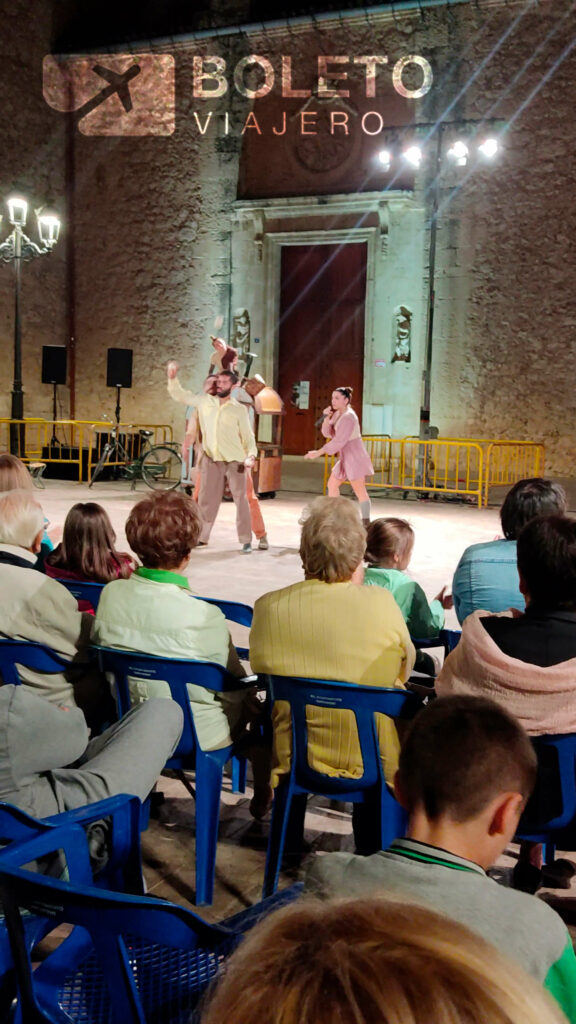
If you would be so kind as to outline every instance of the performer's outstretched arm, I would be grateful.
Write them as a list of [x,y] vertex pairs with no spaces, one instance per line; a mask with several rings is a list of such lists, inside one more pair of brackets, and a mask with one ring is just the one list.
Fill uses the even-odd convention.
[[[350,438],[354,430],[355,425],[353,419],[349,417],[341,417],[337,422],[335,427],[325,419],[322,428],[322,433],[329,438],[321,448],[309,451],[304,457],[308,459],[313,459],[323,455],[332,455],[338,453]],[[330,428],[330,433],[325,432]]]
[[178,364],[173,361],[169,361],[167,368],[167,375],[168,379],[167,384],[170,397],[179,402],[186,405],[197,406],[198,402],[202,395],[192,393],[183,389],[177,377],[178,369]]

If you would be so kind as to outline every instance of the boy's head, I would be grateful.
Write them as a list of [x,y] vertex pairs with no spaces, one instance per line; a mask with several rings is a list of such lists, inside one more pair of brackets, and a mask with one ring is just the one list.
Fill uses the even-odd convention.
[[396,784],[400,798],[411,816],[419,809],[432,824],[443,818],[455,824],[465,824],[479,817],[503,794],[520,794],[521,800],[516,801],[519,813],[530,795],[536,780],[537,760],[530,740],[518,721],[497,704],[487,699],[468,696],[453,696],[439,699],[420,713],[411,725],[402,747]]

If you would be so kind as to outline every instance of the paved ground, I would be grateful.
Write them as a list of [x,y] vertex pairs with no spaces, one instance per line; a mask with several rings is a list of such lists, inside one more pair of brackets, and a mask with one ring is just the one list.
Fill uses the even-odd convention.
[[[314,494],[287,489],[262,505],[270,542],[270,551],[241,555],[234,531],[234,505],[223,503],[209,546],[193,553],[188,574],[196,594],[239,600],[251,604],[263,593],[292,583],[302,578],[298,549],[300,514]],[[373,517],[392,514],[410,519],[417,536],[411,570],[430,596],[434,596],[451,577],[463,548],[472,543],[493,539],[500,532],[497,507],[481,510],[469,505],[433,501],[395,500],[379,497],[373,502]],[[269,822],[254,823],[247,812],[248,797],[233,796],[228,789],[224,792],[218,853],[215,905],[200,912],[209,920],[218,920],[258,900],[262,882]],[[161,787],[167,797],[159,816],[143,838],[146,877],[150,891],[190,907],[194,888],[194,803],[180,783],[173,779],[161,779]],[[91,491],[85,485],[48,481],[45,489],[36,492],[56,533],[61,528],[68,508],[76,501],[95,500],[104,505],[112,518],[121,550],[125,544],[123,525],[132,503],[148,490],[142,483],[134,493],[125,482],[97,483]],[[342,806],[314,799],[307,817],[306,841],[312,850],[352,849],[350,817]],[[576,883],[569,892],[546,892],[546,898],[554,898],[568,921],[576,920]],[[309,464],[291,466],[286,484],[293,487],[303,480],[310,490],[319,490],[319,477],[306,476]],[[514,846],[498,865],[504,875],[508,874],[516,854]],[[242,627],[237,627],[234,637],[237,643],[244,639]],[[570,487],[571,507],[576,507],[576,488]],[[457,626],[454,612],[448,613],[447,624]]]

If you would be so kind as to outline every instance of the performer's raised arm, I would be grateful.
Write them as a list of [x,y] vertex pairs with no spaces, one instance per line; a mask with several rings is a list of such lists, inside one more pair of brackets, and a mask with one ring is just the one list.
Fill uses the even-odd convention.
[[196,406],[201,396],[201,395],[183,389],[177,377],[179,367],[176,361],[170,360],[167,365],[167,381],[168,393],[172,399],[186,405]]

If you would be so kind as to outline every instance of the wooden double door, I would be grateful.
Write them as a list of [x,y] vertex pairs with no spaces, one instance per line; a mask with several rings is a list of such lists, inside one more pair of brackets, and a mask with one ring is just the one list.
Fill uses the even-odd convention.
[[343,244],[288,245],[282,247],[278,389],[285,404],[283,448],[286,454],[301,454],[322,444],[320,429],[316,425],[336,386],[351,386],[354,390],[352,405],[361,418],[364,353],[367,243]]

